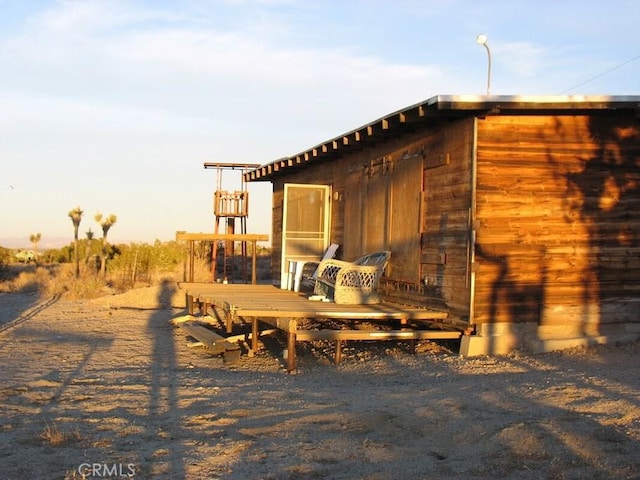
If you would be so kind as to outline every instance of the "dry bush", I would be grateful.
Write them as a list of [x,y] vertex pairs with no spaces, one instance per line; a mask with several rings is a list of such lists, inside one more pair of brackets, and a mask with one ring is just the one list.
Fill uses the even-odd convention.
[[[62,295],[71,300],[93,299],[114,292],[122,293],[134,288],[158,285],[166,281],[179,282],[187,280],[187,265],[186,258],[183,262],[168,261],[161,265],[152,266],[142,269],[142,265],[138,262],[138,268],[133,268],[126,262],[112,262],[107,265],[107,274],[106,279],[92,268],[90,263],[81,263],[79,279],[75,274],[75,263],[29,265],[4,265],[0,273],[0,292],[17,293],[32,293],[47,296]],[[263,283],[271,279],[271,261],[268,250],[258,254],[256,268],[258,282]],[[195,258],[193,276],[194,282],[210,282],[212,277],[211,266],[207,259]],[[241,258],[237,256],[228,260],[229,274],[229,281],[243,281]],[[246,259],[244,274],[250,282],[251,276],[251,257]],[[222,278],[219,272],[217,278]]]
[[104,293],[105,283],[104,279],[92,273],[82,271],[79,278],[75,278],[75,266],[71,264],[53,264],[51,265],[29,266],[11,266],[11,272],[3,277],[0,287],[0,292],[15,293],[32,293],[46,296],[65,295],[72,299],[84,299],[98,297]]
[[[194,262],[194,282],[210,282],[212,277],[211,266],[206,260],[202,259],[196,259]],[[180,272],[180,276],[183,270],[181,265]]]
[[63,446],[76,443],[82,440],[82,437],[78,429],[68,430],[61,429],[58,425],[55,424],[51,425],[47,425],[45,429],[38,436],[41,441],[51,446]]
[[55,273],[51,269],[39,266],[30,265],[28,266],[8,267],[6,272],[0,285],[0,291],[5,292],[36,293],[44,293],[51,278]]
[[75,265],[71,264],[62,264],[55,275],[50,277],[45,289],[41,292],[47,295],[63,295],[72,300],[96,298],[104,294],[106,283],[102,277],[92,272],[81,270],[80,276],[76,279],[75,272]]

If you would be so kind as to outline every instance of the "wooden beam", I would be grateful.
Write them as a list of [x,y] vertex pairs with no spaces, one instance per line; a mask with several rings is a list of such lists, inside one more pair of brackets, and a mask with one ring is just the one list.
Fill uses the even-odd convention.
[[233,169],[249,169],[260,168],[261,164],[235,163],[228,163],[208,162],[204,162],[204,169],[212,168],[229,169],[235,170]]
[[225,353],[228,350],[239,350],[240,346],[236,343],[229,342],[223,337],[219,335],[207,328],[194,322],[185,322],[178,325],[187,332],[186,333],[200,341],[208,350],[215,354]]
[[178,231],[176,234],[176,241],[214,241],[218,240],[231,241],[268,241],[270,235],[264,234],[226,234],[204,233],[190,233],[183,231]]
[[342,340],[392,340],[415,339],[459,339],[463,333],[459,331],[427,330],[394,330],[390,331],[352,330],[335,330],[323,329],[321,330],[297,330],[296,333],[297,340],[302,341],[327,340],[333,341]]

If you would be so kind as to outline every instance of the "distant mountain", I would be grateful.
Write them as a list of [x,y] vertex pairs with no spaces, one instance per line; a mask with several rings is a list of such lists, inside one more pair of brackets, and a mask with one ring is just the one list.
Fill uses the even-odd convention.
[[[60,248],[71,243],[74,239],[66,237],[53,237],[51,238],[43,236],[38,245],[38,250],[43,250]],[[6,238],[0,238],[0,246],[12,249],[32,249],[33,247],[32,243],[27,238],[17,237],[8,237]]]

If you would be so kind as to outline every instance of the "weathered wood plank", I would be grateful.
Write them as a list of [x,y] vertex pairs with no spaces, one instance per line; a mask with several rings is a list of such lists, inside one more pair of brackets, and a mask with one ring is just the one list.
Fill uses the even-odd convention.
[[327,302],[310,301],[304,294],[279,289],[270,285],[222,284],[211,284],[198,287],[192,286],[187,288],[187,295],[195,295],[198,301],[208,301],[211,305],[216,304],[226,309],[236,316],[251,317],[277,316],[292,318],[338,318],[361,319],[399,319],[403,318],[421,320],[436,319],[444,319],[449,316],[446,312],[432,310],[406,305],[387,303],[375,305],[344,305]]
[[296,335],[298,340],[306,341],[323,340],[385,340],[426,339],[459,339],[463,333],[459,331],[425,330],[404,330],[378,331],[356,330],[297,330]]
[[223,240],[246,241],[250,242],[267,241],[269,240],[269,235],[265,234],[225,234],[203,233],[191,233],[180,231],[176,232],[176,241],[208,241]]
[[194,322],[183,322],[178,325],[191,336],[202,342],[203,346],[209,350],[214,354],[220,354],[230,350],[239,350],[240,348],[238,344],[229,342],[223,337],[219,335],[207,328]]
[[558,322],[611,321],[604,312],[620,321],[638,322],[627,300],[620,298],[627,289],[640,283],[640,218],[636,215],[640,208],[640,197],[636,194],[640,176],[637,164],[640,152],[637,141],[627,141],[625,135],[638,130],[636,119],[612,117],[527,115],[523,116],[492,116],[478,122],[476,240],[475,310],[477,322],[516,321],[550,322],[548,312],[561,312]]

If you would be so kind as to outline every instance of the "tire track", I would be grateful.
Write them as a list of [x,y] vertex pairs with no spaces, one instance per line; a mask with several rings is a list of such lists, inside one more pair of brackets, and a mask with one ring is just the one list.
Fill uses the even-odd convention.
[[39,302],[37,304],[30,308],[20,315],[15,319],[1,325],[0,326],[0,334],[25,322],[37,315],[39,313],[48,308],[57,302],[60,298],[60,294],[57,294],[47,299]]

